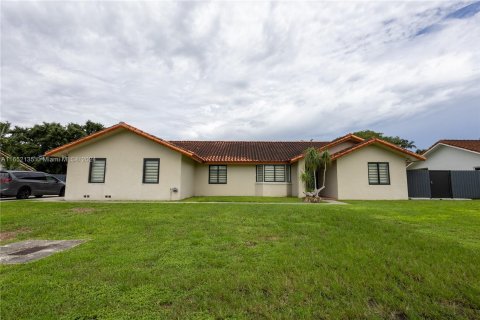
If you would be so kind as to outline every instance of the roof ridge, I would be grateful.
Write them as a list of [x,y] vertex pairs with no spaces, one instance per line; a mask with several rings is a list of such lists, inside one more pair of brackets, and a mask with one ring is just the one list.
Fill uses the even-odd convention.
[[275,142],[282,143],[287,142],[300,143],[311,143],[309,142],[318,143],[328,143],[331,141],[320,141],[316,140],[314,141],[294,140],[166,140],[164,141],[175,142],[252,142],[256,143],[267,142]]
[[480,137],[479,139],[441,139],[437,141],[480,141]]

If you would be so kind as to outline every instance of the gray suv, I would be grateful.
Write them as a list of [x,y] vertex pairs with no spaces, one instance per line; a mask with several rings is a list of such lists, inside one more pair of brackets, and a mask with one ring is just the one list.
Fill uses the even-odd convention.
[[5,197],[15,197],[18,199],[27,199],[32,195],[38,198],[42,197],[44,195],[53,195],[64,196],[65,190],[65,183],[58,179],[50,175],[43,172],[0,170],[0,196]]

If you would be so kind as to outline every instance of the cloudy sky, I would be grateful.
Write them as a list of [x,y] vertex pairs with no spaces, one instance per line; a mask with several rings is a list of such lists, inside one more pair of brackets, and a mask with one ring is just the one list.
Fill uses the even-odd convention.
[[415,140],[418,147],[427,147],[439,138],[480,138],[480,2],[344,2],[177,2],[1,2],[1,119],[23,126],[41,122],[83,122],[89,119],[108,125],[124,121],[165,139],[289,140],[302,139],[327,140],[356,130],[369,128]]

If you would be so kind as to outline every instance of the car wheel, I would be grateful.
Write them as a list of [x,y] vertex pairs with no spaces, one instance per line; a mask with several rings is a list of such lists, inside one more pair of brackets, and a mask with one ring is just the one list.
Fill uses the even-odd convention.
[[42,195],[35,195],[36,198],[42,198],[44,196]]
[[31,193],[31,192],[30,188],[26,187],[22,187],[17,193],[16,199],[28,199],[30,197]]
[[59,196],[62,197],[65,195],[65,187],[63,187],[60,191]]

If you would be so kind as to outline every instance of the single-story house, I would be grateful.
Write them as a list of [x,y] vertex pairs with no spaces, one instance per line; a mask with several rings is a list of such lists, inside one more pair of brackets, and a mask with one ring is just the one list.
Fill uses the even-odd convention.
[[436,198],[480,198],[480,140],[440,140],[433,145],[422,155],[426,157],[426,161],[411,163],[407,168],[409,197]]
[[428,169],[429,170],[480,170],[480,140],[439,140],[422,154],[426,157],[426,161],[412,163],[408,166],[408,170]]
[[406,169],[407,163],[425,160],[422,156],[379,139],[365,140],[352,134],[348,134],[331,142],[307,141],[167,141],[147,133],[123,122],[50,151],[44,155],[51,157],[68,157],[66,200],[94,199],[131,200],[177,200],[195,196],[287,196],[304,197],[305,188],[301,178],[304,167],[303,153],[306,148],[313,147],[331,152],[332,163],[327,169],[325,196],[341,199],[408,199]]

